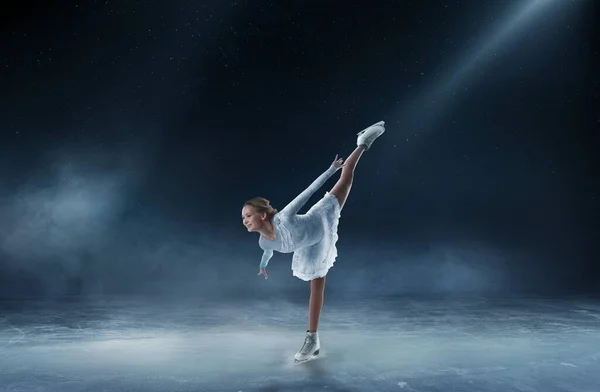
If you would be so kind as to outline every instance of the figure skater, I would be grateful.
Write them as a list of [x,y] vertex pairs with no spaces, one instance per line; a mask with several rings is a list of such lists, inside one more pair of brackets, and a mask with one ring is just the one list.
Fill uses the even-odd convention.
[[[243,223],[249,232],[259,232],[259,246],[264,251],[258,273],[268,279],[266,268],[275,250],[284,254],[294,252],[292,260],[293,275],[304,281],[310,281],[311,291],[309,305],[309,324],[304,343],[295,356],[295,362],[304,362],[318,355],[320,348],[320,341],[317,333],[319,317],[323,304],[325,277],[328,271],[333,265],[337,256],[336,243],[338,239],[337,229],[341,210],[347,198],[353,182],[354,170],[363,152],[369,149],[374,140],[383,134],[385,130],[383,120],[358,133],[357,147],[345,161],[336,156],[330,167],[283,209],[279,212],[271,206],[269,200],[259,197],[253,198],[245,203],[242,210]],[[304,214],[297,214],[314,193],[341,167],[341,176],[333,188]]]

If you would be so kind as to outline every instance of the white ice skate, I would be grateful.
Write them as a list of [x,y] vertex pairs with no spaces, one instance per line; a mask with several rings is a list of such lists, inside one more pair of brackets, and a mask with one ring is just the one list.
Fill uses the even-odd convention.
[[320,341],[317,332],[313,333],[307,331],[304,343],[300,350],[296,353],[295,358],[295,362],[298,363],[306,362],[317,357],[320,351]]
[[367,151],[375,139],[382,135],[385,131],[385,121],[381,121],[369,127],[358,133],[357,146],[365,145]]

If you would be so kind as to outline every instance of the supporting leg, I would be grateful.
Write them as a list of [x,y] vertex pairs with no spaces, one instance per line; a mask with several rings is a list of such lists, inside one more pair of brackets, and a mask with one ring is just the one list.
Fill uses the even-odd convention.
[[322,309],[324,297],[325,277],[318,278],[311,281],[311,290],[309,306],[309,332],[316,332],[318,328],[318,324],[320,315]]
[[355,168],[362,154],[367,148],[363,145],[357,147],[345,161],[340,178],[331,190],[330,193],[335,195],[339,202],[342,209],[352,186],[354,173]]

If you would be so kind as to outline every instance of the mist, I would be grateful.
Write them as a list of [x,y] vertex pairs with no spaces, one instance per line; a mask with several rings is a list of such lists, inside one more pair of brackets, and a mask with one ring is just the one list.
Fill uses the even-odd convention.
[[[2,279],[0,293],[4,297],[140,294],[212,298],[258,295],[279,298],[290,298],[308,293],[308,285],[291,275],[291,255],[276,254],[269,267],[270,280],[265,280],[256,275],[261,253],[255,235],[250,235],[230,221],[220,227],[213,222],[169,219],[162,214],[142,209],[136,196],[136,188],[143,173],[135,159],[102,154],[98,151],[79,151],[79,154],[51,154],[45,166],[2,200],[0,211],[2,222],[0,235]],[[357,246],[356,235],[341,236],[338,243],[339,255],[328,279],[328,291],[344,296],[397,295],[410,293],[500,292],[514,288],[509,280],[509,268],[520,255],[482,242],[470,241],[403,243],[395,241],[371,241]]]

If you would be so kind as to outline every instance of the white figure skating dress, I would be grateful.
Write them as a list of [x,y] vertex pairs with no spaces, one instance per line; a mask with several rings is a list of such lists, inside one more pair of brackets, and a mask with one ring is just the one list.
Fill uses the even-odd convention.
[[259,245],[264,252],[259,268],[265,268],[273,255],[273,251],[288,253],[294,252],[292,260],[292,267],[293,275],[305,281],[309,281],[318,278],[324,277],[333,265],[337,256],[336,243],[338,239],[337,229],[341,211],[340,204],[336,196],[327,192],[324,197],[315,204],[304,214],[297,214],[315,192],[338,170],[332,165],[309,186],[282,210],[273,216],[272,221],[276,235],[276,240],[270,240],[260,234]]

